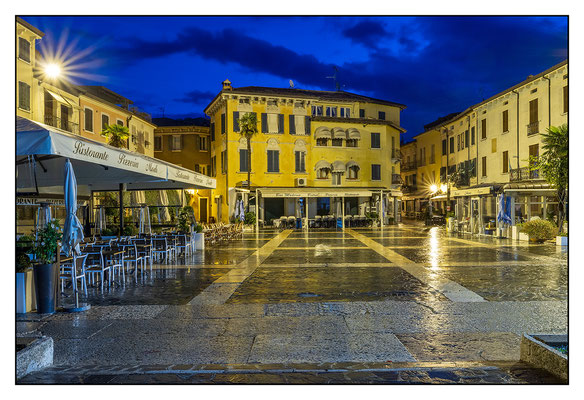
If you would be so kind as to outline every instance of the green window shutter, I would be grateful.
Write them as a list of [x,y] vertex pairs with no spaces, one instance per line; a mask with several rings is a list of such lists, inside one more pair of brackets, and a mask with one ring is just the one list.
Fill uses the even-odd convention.
[[290,134],[294,135],[296,134],[295,123],[295,117],[294,115],[290,115],[289,118],[289,128]]
[[224,134],[225,132],[225,127],[226,129],[225,122],[226,124],[225,114],[221,114],[221,133]]
[[212,123],[210,125],[210,130],[211,142],[214,142],[215,140],[215,125],[216,124]]
[[300,154],[302,154],[298,151],[296,151],[295,154],[295,172],[299,172],[301,171],[300,166]]
[[311,129],[311,124],[310,126],[311,120],[309,116],[306,116],[305,119],[305,134],[310,135]]
[[279,151],[274,151],[274,156],[275,160],[274,165],[275,163],[275,171],[278,172],[279,172]]
[[235,111],[233,113],[233,131],[235,132],[239,132],[239,112]]
[[262,113],[261,116],[261,129],[262,133],[266,133],[268,132],[268,128],[267,113]]
[[278,133],[284,133],[284,114],[278,114]]

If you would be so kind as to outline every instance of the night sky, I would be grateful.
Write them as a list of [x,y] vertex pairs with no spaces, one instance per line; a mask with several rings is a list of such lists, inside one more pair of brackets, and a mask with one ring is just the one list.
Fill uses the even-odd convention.
[[336,90],[333,79],[334,67],[338,68],[338,80],[344,90],[404,104],[408,107],[402,113],[402,126],[406,129],[405,140],[423,131],[423,125],[451,112],[457,112],[552,66],[567,58],[567,17],[22,17],[47,34],[40,44],[43,54],[59,54],[68,61],[68,75],[75,83],[105,86],[133,100],[136,106],[156,117],[180,118],[202,116],[204,108],[221,88],[221,82],[228,77],[234,87],[255,86],[289,87],[289,79],[301,89]]

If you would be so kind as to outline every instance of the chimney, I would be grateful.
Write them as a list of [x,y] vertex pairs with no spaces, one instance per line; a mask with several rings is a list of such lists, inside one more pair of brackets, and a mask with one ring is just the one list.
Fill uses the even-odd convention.
[[227,79],[222,83],[223,87],[223,90],[227,90],[230,91],[232,90],[231,82]]
[[528,75],[527,79],[529,79],[533,78],[533,75],[529,74],[531,75]]

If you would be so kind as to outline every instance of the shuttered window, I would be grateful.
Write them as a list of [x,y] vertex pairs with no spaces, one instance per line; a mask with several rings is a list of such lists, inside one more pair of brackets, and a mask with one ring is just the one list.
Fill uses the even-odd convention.
[[310,135],[311,129],[311,120],[309,116],[306,116],[305,119],[305,133],[306,135]]
[[102,114],[102,130],[105,130],[109,124],[109,117],[108,115]]
[[289,115],[289,132],[291,135],[295,135],[296,133],[295,120],[295,116],[293,115]]
[[226,150],[225,150],[221,152],[221,170],[223,174],[227,173],[227,154]]
[[19,58],[24,61],[29,62],[31,61],[30,54],[30,42],[27,40],[23,38],[19,38]]
[[508,151],[505,151],[504,150],[502,159],[503,158],[502,162],[503,162],[502,168],[502,172],[504,173],[508,173],[509,168],[509,164]]
[[279,151],[277,150],[269,150],[267,151],[268,163],[268,172],[279,172]]
[[470,131],[466,130],[464,135],[465,141],[464,139],[465,147],[466,148],[470,147],[469,146],[469,132]]
[[225,114],[221,114],[221,134],[223,134],[225,133],[226,125],[226,119]]
[[380,133],[372,132],[371,135],[371,148],[380,148]]
[[482,177],[486,177],[487,175],[487,157],[485,156],[483,157],[482,158]]
[[162,137],[160,136],[155,136],[154,139],[154,151],[162,151]]
[[239,132],[239,112],[235,111],[233,113],[233,131],[235,132]]
[[215,140],[215,125],[216,124],[212,123],[210,125],[210,130],[211,142],[214,142]]
[[171,150],[174,151],[178,151],[182,150],[182,142],[183,138],[182,135],[172,135],[172,145]]
[[503,133],[507,132],[509,131],[508,122],[508,110],[504,110],[502,114],[502,125]]
[[278,133],[282,134],[283,132],[284,134],[284,114],[278,114]]
[[268,131],[268,122],[267,113],[262,113],[261,116],[261,132],[263,133],[267,133]]
[[455,152],[454,145],[454,137],[450,137],[449,141],[450,143],[449,142],[450,148],[450,154],[453,154]]
[[564,86],[563,89],[563,112],[566,113],[568,112],[568,99],[569,101],[568,92],[568,86]]
[[239,150],[240,158],[240,172],[248,172],[248,153],[247,149],[241,149]]
[[378,119],[383,120],[387,119],[386,118],[386,116],[385,112],[379,111],[378,114]]
[[365,118],[365,111],[364,109],[360,109],[359,112],[359,117],[361,118]]
[[492,153],[495,153],[497,148],[497,140],[498,139],[494,138],[492,140]]
[[471,145],[474,145],[475,143],[475,127],[472,127],[471,130]]
[[442,141],[442,155],[447,155],[447,140],[445,139],[443,140]]
[[381,165],[377,164],[372,164],[371,167],[371,179],[374,180],[381,180]]
[[84,113],[84,128],[86,131],[93,132],[93,112],[91,109],[85,108]]
[[24,110],[30,111],[30,87],[28,84],[19,81],[18,83],[19,97],[19,108],[23,109]]
[[529,102],[529,120],[530,124],[533,123],[538,122],[538,99],[534,99]]
[[295,172],[300,173],[306,172],[305,165],[305,152],[300,151],[296,151],[295,154]]
[[481,128],[482,132],[481,133],[481,137],[482,139],[486,139],[487,135],[487,122],[486,118],[482,120],[481,121]]

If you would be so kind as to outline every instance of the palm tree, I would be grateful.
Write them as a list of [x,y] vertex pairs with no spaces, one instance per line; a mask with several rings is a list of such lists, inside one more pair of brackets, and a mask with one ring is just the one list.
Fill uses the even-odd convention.
[[126,148],[126,142],[129,137],[129,132],[128,128],[117,124],[112,125],[108,125],[102,130],[101,135],[102,136],[109,139],[108,144],[114,147],[121,148]]
[[541,134],[544,153],[541,156],[530,160],[530,169],[538,169],[549,184],[556,189],[559,203],[558,216],[558,220],[559,232],[562,232],[564,219],[566,214],[566,205],[568,182],[568,126],[565,124],[559,127],[551,126],[548,128],[546,133]]
[[[257,118],[255,113],[247,113],[239,118],[239,131],[240,135],[246,138],[247,144],[247,179],[248,189],[250,189],[251,185],[251,139],[254,135],[258,133],[257,122]],[[249,195],[246,207],[246,212],[249,212]]]

